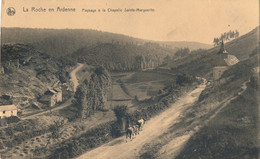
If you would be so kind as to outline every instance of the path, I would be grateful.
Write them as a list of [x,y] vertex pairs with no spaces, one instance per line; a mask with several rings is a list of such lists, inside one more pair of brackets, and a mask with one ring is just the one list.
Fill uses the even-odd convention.
[[70,76],[70,80],[73,84],[73,91],[76,92],[77,87],[79,84],[76,74],[84,65],[85,64],[78,63],[76,68],[72,71],[71,70]]
[[[159,154],[158,154],[160,159],[171,159],[177,157],[177,156],[182,149],[190,138],[192,136],[201,129],[201,128],[209,123],[209,121],[216,117],[217,114],[227,106],[230,102],[238,97],[247,89],[247,83],[250,81],[247,81],[243,83],[240,90],[237,95],[238,96],[234,96],[227,99],[222,102],[217,110],[203,122],[198,124],[195,128],[196,129],[189,131],[190,130],[186,131],[188,133],[185,133],[182,135],[171,138],[169,136],[168,140],[170,140],[170,142],[162,147],[159,152]],[[175,132],[173,132],[172,131],[173,137]]]
[[[78,85],[79,85],[78,80],[76,76],[76,74],[84,65],[85,64],[78,63],[77,67],[71,71],[70,75],[71,79],[70,79],[73,84],[74,88],[74,92],[75,92]],[[71,105],[71,102],[73,97],[69,99],[64,103],[51,109],[51,112],[52,111],[56,111],[62,109]],[[45,110],[47,111],[38,112],[40,113],[35,113],[35,114],[23,117],[22,118],[21,116],[22,120],[27,119],[33,118],[33,117],[45,114],[45,113],[49,113],[50,111],[50,110]]]
[[[71,105],[72,98],[69,99],[64,103],[51,109],[52,112],[55,111],[62,109]],[[33,117],[45,114],[46,113],[50,113],[50,110],[46,110],[35,114],[23,117],[20,118],[23,120],[33,118]]]
[[87,152],[78,158],[79,159],[93,158],[98,159],[128,159],[139,158],[139,152],[143,146],[147,143],[151,142],[159,136],[168,131],[168,130],[177,120],[182,111],[189,107],[193,105],[193,104],[198,98],[201,92],[201,91],[205,89],[205,84],[202,85],[189,93],[182,97],[168,109],[164,112],[157,116],[147,121],[139,135],[132,141],[127,143],[125,141],[125,137],[121,137],[114,140],[95,149],[91,151]]

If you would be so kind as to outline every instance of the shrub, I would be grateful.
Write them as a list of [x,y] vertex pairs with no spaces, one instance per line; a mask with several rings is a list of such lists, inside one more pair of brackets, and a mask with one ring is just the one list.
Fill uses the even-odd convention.
[[8,127],[5,129],[6,135],[11,136],[15,135],[14,134],[14,132],[12,128],[10,127]]
[[9,124],[12,123],[16,123],[20,121],[20,119],[16,116],[10,116],[12,117],[5,118],[7,123]]
[[127,106],[125,105],[121,106],[116,106],[113,110],[117,119],[117,121],[119,121],[124,117],[126,117],[127,113]]
[[181,86],[185,85],[186,84],[190,84],[194,82],[196,81],[194,80],[196,80],[194,76],[189,75],[185,74],[180,74],[182,75],[178,75],[176,79],[176,84],[180,85]]

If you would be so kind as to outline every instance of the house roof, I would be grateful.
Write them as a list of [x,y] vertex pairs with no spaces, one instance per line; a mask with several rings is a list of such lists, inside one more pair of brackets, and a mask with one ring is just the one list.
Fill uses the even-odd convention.
[[55,94],[58,93],[54,90],[48,90],[52,93]]
[[52,94],[50,95],[58,94],[56,93],[63,91],[59,88],[53,88],[55,89],[50,89],[44,93],[46,94],[44,95],[47,95]]
[[44,95],[38,100],[42,102],[46,102],[50,101],[51,97],[50,95]]
[[0,111],[14,110],[17,110],[17,107],[14,105],[2,105],[4,106],[0,106]]
[[240,61],[233,55],[228,55],[228,57],[224,59],[224,60],[228,66],[230,66],[234,65]]
[[216,66],[230,66],[234,65],[240,61],[236,58],[236,56],[232,55],[230,55],[229,54],[225,57],[224,57],[219,54],[218,54],[212,62],[213,65]]
[[57,92],[61,92],[62,90],[59,88],[55,88],[53,89]]

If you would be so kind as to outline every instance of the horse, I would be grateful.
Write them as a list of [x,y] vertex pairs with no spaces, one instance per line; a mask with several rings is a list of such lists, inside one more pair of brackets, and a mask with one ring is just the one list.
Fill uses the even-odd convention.
[[137,121],[138,128],[139,130],[138,131],[138,135],[140,130],[141,131],[143,126],[145,122],[145,120],[143,119],[141,119]]
[[132,142],[133,133],[134,131],[133,132],[133,127],[129,127],[126,131],[126,143],[127,141],[128,136]]
[[133,128],[133,136],[135,136],[135,135],[139,134],[139,126],[138,125],[134,125]]

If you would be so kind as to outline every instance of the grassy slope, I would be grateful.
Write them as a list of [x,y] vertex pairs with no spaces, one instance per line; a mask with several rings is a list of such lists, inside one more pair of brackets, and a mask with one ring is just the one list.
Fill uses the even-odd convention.
[[117,106],[115,105],[131,104],[132,101],[119,101],[120,100],[129,99],[133,99],[136,95],[140,101],[146,98],[149,98],[154,95],[157,95],[158,91],[168,85],[172,83],[173,79],[175,79],[175,76],[170,74],[163,73],[151,71],[144,71],[146,72],[138,71],[140,72],[122,73],[116,73],[112,74],[113,84],[112,88],[112,92],[110,92],[110,95],[109,100],[113,99],[118,101],[113,101],[110,105]]
[[[31,45],[19,44],[12,45],[2,45],[2,64],[5,69],[5,74],[0,75],[0,95],[6,94],[13,96],[12,100],[14,104],[18,105],[18,108],[22,108],[23,106],[27,106],[36,101],[37,98],[41,95],[56,82],[60,80],[60,75],[63,74],[64,80],[68,80],[68,77],[65,77],[65,74],[68,69],[70,64],[61,59],[50,58],[48,55],[41,53],[34,49]],[[17,68],[17,60],[27,59],[27,57],[31,57],[30,61],[26,65],[21,63],[19,68]]]
[[[259,95],[258,89],[251,82],[245,92],[230,102],[211,120],[194,135],[188,142],[181,153],[177,158],[251,158],[257,158],[258,150],[257,152],[258,145],[257,140],[258,108],[258,103],[257,98]],[[249,80],[252,75],[252,68],[259,66],[258,55],[255,55],[249,59],[239,63],[231,68],[223,74],[222,78],[205,89],[205,90],[200,97],[200,101],[191,109],[186,111],[185,119],[182,124],[186,124],[191,121],[188,125],[192,125],[197,120],[204,123],[217,109],[221,107],[222,102],[234,96],[237,96],[239,91],[241,91],[241,87],[245,82]]]
[[187,47],[191,50],[196,50],[200,48],[207,49],[213,48],[212,47],[212,45],[200,43],[199,42],[195,42],[179,41],[167,41],[165,42],[158,42],[162,45],[167,45],[167,47],[174,48],[183,48]]
[[[226,50],[231,54],[236,56],[239,60],[244,60],[248,58],[249,58],[249,54],[254,50],[259,43],[259,26],[257,27],[248,33],[242,36],[227,43],[225,45]],[[216,48],[210,49],[210,52],[215,52],[219,50],[219,47],[214,47]]]
[[132,83],[147,82],[160,80],[164,80],[172,78],[174,78],[174,75],[161,73],[159,72],[148,71],[144,72],[138,71],[140,72],[138,72],[134,74],[129,78],[124,81],[125,82],[130,84]]
[[229,159],[234,158],[248,158],[252,159],[258,157],[258,141],[257,137],[258,131],[258,101],[256,100],[259,95],[256,89],[249,86],[245,92],[238,98],[232,101],[214,118],[204,127],[195,134],[188,142],[186,146],[182,152],[177,158],[208,158],[206,159],[215,158],[225,158]]
[[[175,61],[174,61],[169,65],[172,69],[173,72],[186,72],[186,73],[209,78],[211,76],[211,71],[213,67],[212,63],[213,64],[215,60],[217,55],[216,55],[219,50],[219,46],[215,47],[206,51],[200,52],[196,54],[192,54],[189,56],[179,60]],[[234,55],[241,61],[247,59],[254,49],[257,47],[258,43],[259,31],[259,27],[257,27],[257,28],[246,34],[240,37],[225,44],[226,50],[230,53],[228,54]]]

